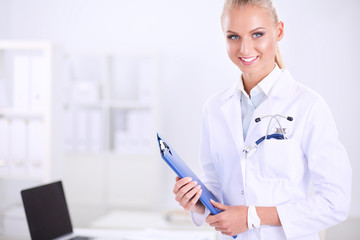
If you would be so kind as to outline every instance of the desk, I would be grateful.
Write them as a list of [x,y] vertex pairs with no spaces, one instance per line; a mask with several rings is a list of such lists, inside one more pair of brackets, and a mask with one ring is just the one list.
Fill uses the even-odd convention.
[[[149,229],[174,230],[197,231],[202,231],[215,232],[213,227],[212,228],[206,224],[200,227],[195,226],[190,219],[190,215],[187,211],[173,212],[164,212],[166,213],[147,211],[134,211],[114,210],[94,220],[88,225],[90,228],[101,229],[121,229],[138,230]],[[170,221],[169,218],[176,218]]]
[[216,235],[214,232],[200,231],[178,231],[153,229],[137,230],[112,230],[90,229],[76,229],[74,232],[80,235],[89,236],[93,236],[100,240],[170,240],[168,239],[175,240],[216,240]]
[[[88,225],[83,228],[75,228],[74,232],[80,235],[92,236],[96,237],[100,240],[159,240],[194,240],[216,240],[216,232],[211,228],[206,225],[199,227],[195,227],[187,216],[181,216],[185,218],[175,222],[167,221],[164,213],[145,211],[112,211],[94,220]],[[21,234],[5,237],[0,233],[0,240],[26,240],[30,239],[24,213],[21,211],[23,219],[21,222],[23,226],[16,224],[16,229],[22,227],[27,234],[27,235]]]
[[[133,230],[121,230],[99,229],[84,229],[74,229],[74,233],[81,236],[88,236],[95,237],[96,240],[170,240],[168,239],[175,240],[216,240],[216,234],[213,232],[202,231],[166,230],[155,229]],[[29,237],[8,237],[0,236],[0,240],[29,240]]]

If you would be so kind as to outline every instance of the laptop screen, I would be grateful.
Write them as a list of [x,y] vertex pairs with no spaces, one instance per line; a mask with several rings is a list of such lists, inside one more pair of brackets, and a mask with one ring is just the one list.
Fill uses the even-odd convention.
[[61,181],[52,183],[28,189],[21,191],[22,198],[26,215],[31,237],[34,240],[46,240],[55,238],[72,233],[72,226],[63,188]]

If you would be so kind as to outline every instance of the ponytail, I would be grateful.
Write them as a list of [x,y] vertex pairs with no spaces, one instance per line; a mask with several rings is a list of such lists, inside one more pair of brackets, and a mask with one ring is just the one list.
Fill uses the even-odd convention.
[[280,69],[284,69],[286,68],[282,55],[278,44],[277,46],[277,50],[275,56],[275,62],[278,66]]

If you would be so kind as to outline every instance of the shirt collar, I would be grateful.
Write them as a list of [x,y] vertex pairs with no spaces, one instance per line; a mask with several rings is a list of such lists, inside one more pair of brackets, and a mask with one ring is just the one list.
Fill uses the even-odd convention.
[[[277,64],[275,64],[275,66],[273,70],[261,81],[251,90],[251,95],[255,95],[262,92],[267,96],[269,95],[271,89],[274,85],[277,79],[278,79],[282,72],[280,68],[279,68]],[[249,95],[245,92],[243,83],[242,78],[241,78],[239,82],[239,90],[246,96],[248,96]]]

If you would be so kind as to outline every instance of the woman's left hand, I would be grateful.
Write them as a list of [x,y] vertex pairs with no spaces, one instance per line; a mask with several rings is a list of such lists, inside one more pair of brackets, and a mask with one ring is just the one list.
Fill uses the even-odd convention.
[[206,222],[211,226],[216,228],[215,229],[225,235],[234,236],[247,230],[248,230],[247,223],[247,218],[248,206],[230,206],[224,205],[218,202],[211,200],[212,205],[217,208],[224,211],[220,213],[215,215],[210,215],[206,218]]

